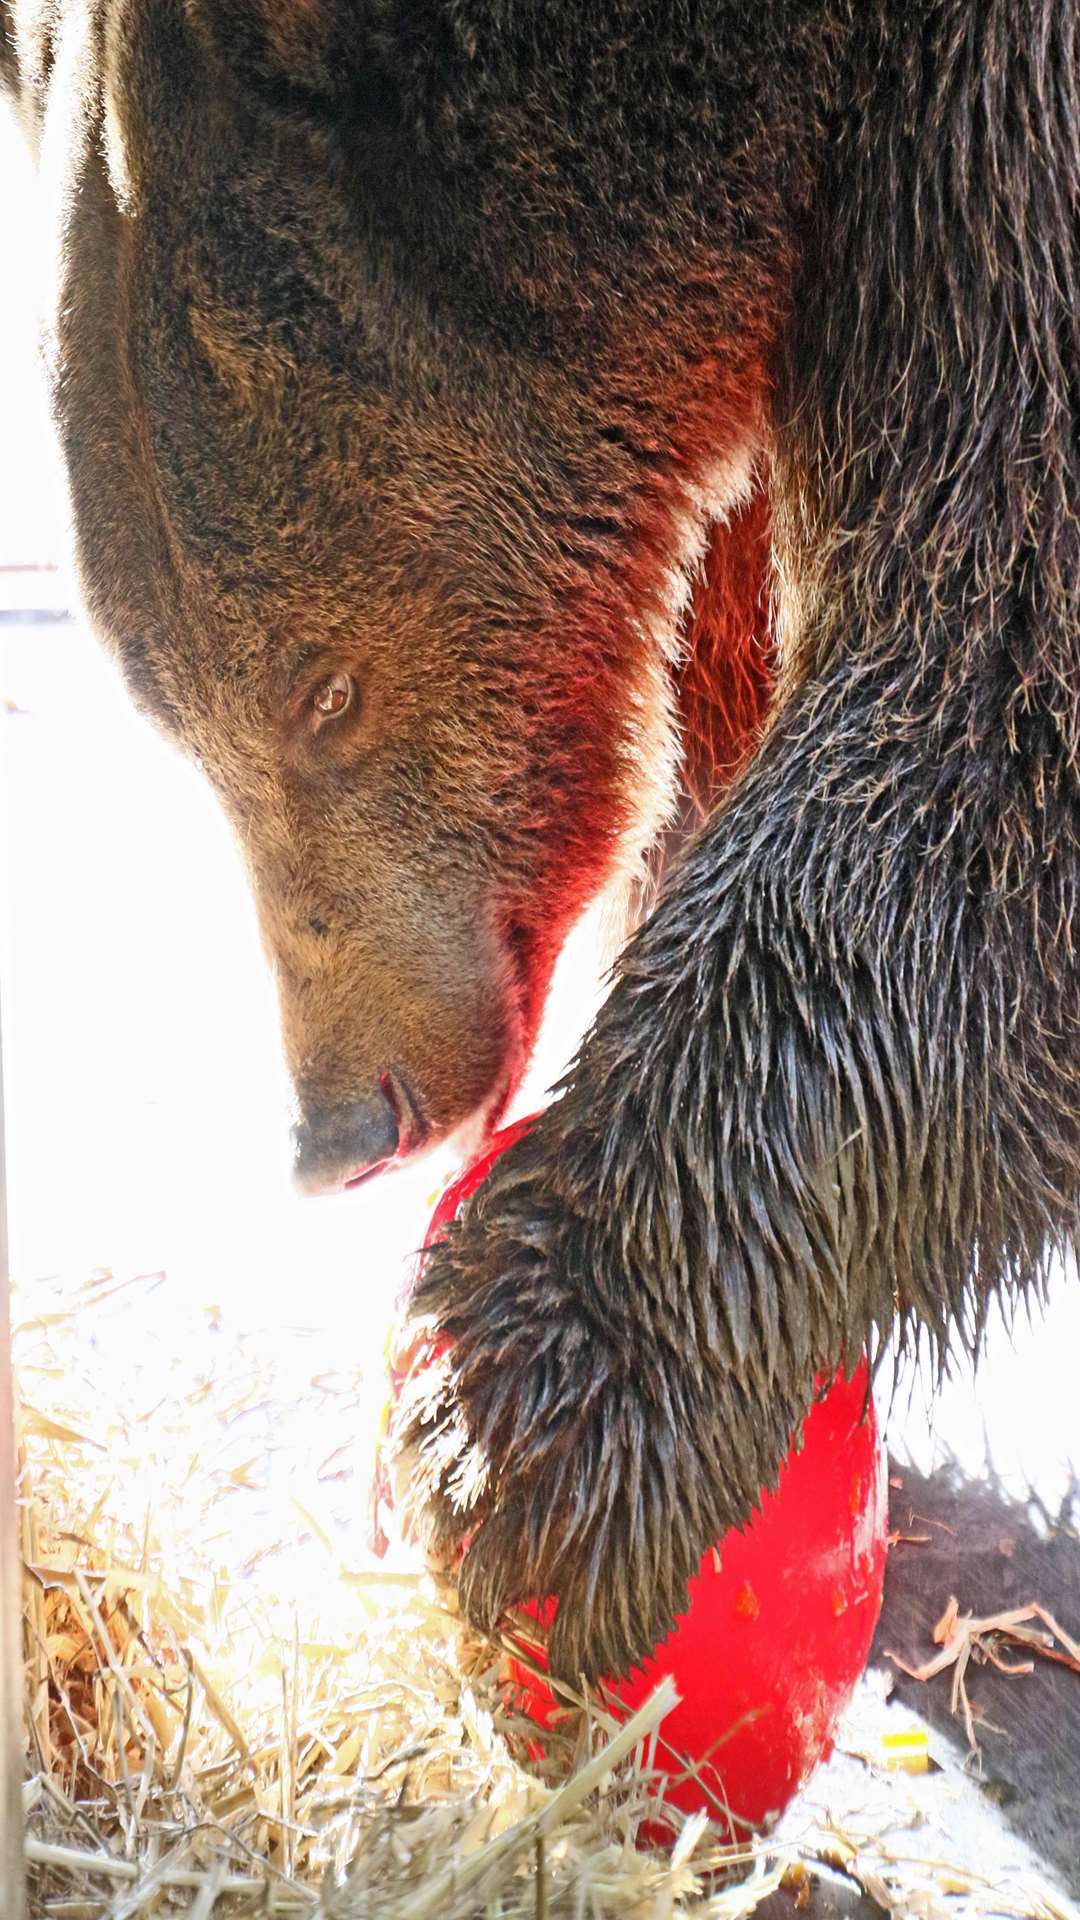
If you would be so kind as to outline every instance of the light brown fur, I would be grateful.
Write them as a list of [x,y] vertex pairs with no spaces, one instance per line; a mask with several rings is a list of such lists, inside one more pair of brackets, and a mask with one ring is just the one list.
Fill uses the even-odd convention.
[[[675,291],[661,390],[648,402],[633,313],[572,321],[579,343],[539,368],[438,317],[374,243],[362,241],[322,133],[291,116],[255,121],[214,41],[214,12],[113,0],[82,9],[24,6],[17,14],[25,99],[49,146],[65,138],[64,186],[79,214],[67,227],[54,350],[57,408],[70,469],[86,605],[146,711],[204,765],[243,846],[281,999],[283,1039],[302,1115],[366,1096],[389,1068],[405,1080],[430,1136],[499,1110],[525,1067],[554,960],[577,913],[673,811],[676,741],[667,709],[679,635],[665,604],[689,526],[702,520],[694,446],[736,453],[752,436],[762,377],[752,349],[683,357]],[[354,674],[361,695],[358,719],[315,737],[304,719],[313,686],[335,668]],[[582,397],[597,350],[623,364],[625,388],[600,439]],[[266,62],[288,61],[317,29],[317,11],[267,16]],[[700,709],[712,695],[694,666],[683,677],[684,706]],[[63,96],[47,86],[55,61],[68,77]],[[712,722],[689,721],[691,739],[704,741]]]

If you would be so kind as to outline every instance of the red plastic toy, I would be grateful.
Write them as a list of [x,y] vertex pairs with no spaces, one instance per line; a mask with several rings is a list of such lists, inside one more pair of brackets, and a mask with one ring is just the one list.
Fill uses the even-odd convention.
[[[867,1366],[863,1360],[849,1381],[839,1376],[806,1417],[801,1449],[790,1451],[777,1486],[743,1533],[732,1531],[705,1555],[691,1589],[689,1611],[641,1670],[608,1684],[630,1709],[640,1706],[665,1674],[673,1676],[682,1701],[663,1723],[655,1764],[666,1773],[665,1798],[685,1811],[705,1810],[728,1825],[732,1839],[771,1823],[833,1746],[837,1724],[865,1665],[881,1603],[887,1544],[887,1461],[867,1392]],[[493,1163],[531,1123],[527,1119],[501,1131],[487,1150],[439,1199],[425,1243],[430,1245],[484,1178]],[[543,1728],[554,1706],[549,1690],[513,1662],[512,1673],[527,1711]],[[398,1357],[392,1373],[395,1398],[409,1372],[430,1360],[431,1346],[423,1342]],[[684,1777],[687,1759],[695,1762],[697,1777]]]

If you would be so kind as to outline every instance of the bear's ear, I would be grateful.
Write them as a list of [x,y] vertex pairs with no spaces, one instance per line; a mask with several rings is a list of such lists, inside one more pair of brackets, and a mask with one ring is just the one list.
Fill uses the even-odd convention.
[[347,90],[372,58],[397,5],[384,0],[185,0],[190,19],[234,75],[260,82],[285,83],[314,95],[333,98]]
[[434,0],[183,0],[188,19],[237,79],[290,86],[326,100],[339,100],[359,84],[379,80],[408,92],[424,92],[462,55],[471,59],[471,35],[457,26],[453,11],[435,7]]

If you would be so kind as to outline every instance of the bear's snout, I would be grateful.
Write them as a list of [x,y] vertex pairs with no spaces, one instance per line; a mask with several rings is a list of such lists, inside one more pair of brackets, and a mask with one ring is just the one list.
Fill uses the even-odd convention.
[[383,1074],[377,1087],[368,1096],[311,1112],[293,1130],[295,1181],[304,1193],[317,1193],[340,1188],[382,1168],[398,1156],[415,1148],[418,1129],[411,1111],[401,1113],[394,1082],[389,1074]]

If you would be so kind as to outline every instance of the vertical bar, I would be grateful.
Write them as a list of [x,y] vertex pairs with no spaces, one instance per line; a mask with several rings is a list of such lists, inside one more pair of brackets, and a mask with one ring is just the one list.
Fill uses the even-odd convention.
[[[16,1498],[16,1469],[10,1309],[10,1287],[2,1027],[0,1018],[0,1915],[3,1920],[27,1920],[22,1800],[22,1728],[24,1688],[22,1649],[22,1570]],[[0,116],[7,122],[9,105],[17,110],[13,0],[0,0]],[[5,125],[0,164],[7,190],[17,196],[24,184],[13,172],[10,129]],[[5,260],[14,260],[9,218],[0,241]],[[6,829],[2,801],[7,797],[0,791],[0,836]],[[17,457],[9,436],[9,458]]]
[[18,1545],[13,1382],[11,1356],[2,1040],[0,1030],[0,1914],[4,1920],[26,1920],[21,1774],[23,1681],[21,1607],[21,1565]]

